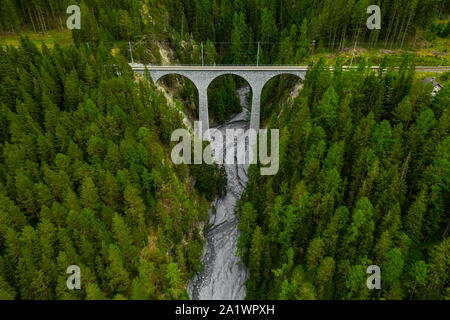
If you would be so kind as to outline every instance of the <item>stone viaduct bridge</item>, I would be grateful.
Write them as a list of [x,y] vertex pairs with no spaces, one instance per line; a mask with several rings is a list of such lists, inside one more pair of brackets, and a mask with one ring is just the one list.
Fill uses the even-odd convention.
[[262,90],[267,81],[276,76],[284,74],[293,74],[304,80],[307,70],[306,66],[205,66],[155,66],[132,63],[130,65],[134,71],[143,74],[146,68],[155,83],[162,77],[169,74],[176,74],[184,76],[192,81],[198,90],[199,98],[199,117],[202,124],[202,131],[205,132],[209,127],[207,90],[211,82],[216,78],[222,75],[229,74],[238,75],[247,81],[251,88],[252,92],[252,104],[250,120],[250,128],[258,131],[260,126],[260,99]]

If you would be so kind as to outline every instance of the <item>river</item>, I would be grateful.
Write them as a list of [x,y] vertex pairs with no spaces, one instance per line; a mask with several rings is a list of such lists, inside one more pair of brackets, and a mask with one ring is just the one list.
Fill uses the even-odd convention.
[[[194,300],[237,300],[244,299],[246,295],[245,283],[248,276],[248,269],[240,262],[240,258],[236,256],[237,246],[237,239],[239,235],[238,224],[238,219],[234,212],[237,200],[241,197],[248,179],[247,174],[248,164],[238,164],[225,165],[227,176],[227,192],[225,196],[215,198],[209,210],[209,231],[205,234],[206,242],[202,260],[204,268],[202,272],[194,276],[189,283],[187,288],[190,298]],[[244,129],[244,134],[237,137],[238,141],[246,137],[245,131],[248,127],[246,120],[248,106],[246,97],[250,91],[249,87],[242,87],[237,90],[243,110],[224,124],[216,127],[225,136],[225,129]],[[235,142],[235,147],[240,144]]]

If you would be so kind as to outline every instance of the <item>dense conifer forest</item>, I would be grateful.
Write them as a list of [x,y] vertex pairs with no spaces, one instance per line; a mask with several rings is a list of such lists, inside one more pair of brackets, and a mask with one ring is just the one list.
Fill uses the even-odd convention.
[[[393,0],[381,1],[353,0],[349,1],[339,0],[232,0],[85,0],[79,1],[65,0],[0,0],[0,32],[19,32],[27,28],[42,32],[57,28],[61,30],[65,28],[66,9],[69,5],[80,4],[85,17],[83,30],[79,34],[79,40],[120,39],[126,40],[144,35],[155,38],[166,39],[175,32],[183,38],[191,35],[197,41],[233,42],[229,58],[235,62],[246,58],[235,54],[245,49],[256,49],[252,43],[248,48],[249,42],[257,41],[266,42],[283,42],[290,34],[296,37],[290,41],[306,49],[310,44],[308,40],[316,39],[320,45],[330,48],[341,47],[357,38],[374,46],[380,41],[386,46],[402,46],[408,38],[424,37],[426,32],[433,32],[443,37],[449,34],[448,16],[450,8],[448,2],[433,0]],[[375,32],[370,32],[365,25],[368,5],[379,5],[383,13],[382,28]],[[272,54],[268,49],[267,58]],[[280,59],[289,59],[284,56]]]
[[[198,271],[203,242],[200,229],[207,215],[207,203],[219,190],[221,176],[214,166],[195,167],[190,174],[188,167],[172,165],[168,148],[171,132],[181,126],[181,116],[176,109],[168,107],[165,97],[143,78],[135,81],[133,73],[122,57],[115,58],[101,46],[95,50],[72,47],[38,50],[32,42],[23,38],[20,48],[0,48],[0,298],[41,299],[92,298],[171,299],[186,298],[184,284],[194,271]],[[84,270],[85,284],[82,291],[67,291],[65,271],[70,264],[77,264]]]
[[[225,193],[224,169],[216,165],[173,165],[170,158],[171,132],[183,126],[182,115],[150,79],[134,74],[128,64],[131,52],[136,62],[159,64],[201,64],[202,51],[205,64],[257,64],[289,64],[311,64],[304,83],[290,76],[278,76],[267,83],[262,94],[262,125],[280,130],[280,170],[276,176],[261,176],[256,165],[250,167],[248,184],[236,210],[239,221],[238,253],[250,272],[246,285],[248,299],[450,299],[450,219],[450,92],[448,72],[438,77],[442,89],[433,97],[431,84],[425,85],[415,72],[415,59],[406,55],[398,66],[388,56],[351,59],[357,69],[343,72],[342,66],[350,60],[327,61],[327,53],[345,51],[356,42],[367,48],[415,50],[420,42],[444,41],[443,56],[448,54],[450,3],[436,0],[400,0],[376,1],[384,14],[380,31],[366,29],[368,0],[233,0],[0,0],[0,35],[16,35],[21,38],[18,46],[0,44],[0,299],[187,299],[186,284],[200,269],[209,206],[214,197]],[[211,123],[223,123],[241,109],[236,89],[247,83],[237,76],[227,75],[214,80],[207,92]],[[181,76],[166,76],[158,84],[180,101],[191,120],[198,119],[198,97],[194,84]],[[65,46],[37,45],[25,35],[32,32],[46,34],[52,31],[71,32],[72,43]],[[83,269],[82,290],[66,290],[66,267],[75,263]],[[382,270],[382,289],[370,291],[366,288],[367,265],[379,265]],[[66,31],[67,6],[81,5],[82,29]],[[298,96],[290,97],[293,86],[300,85]],[[317,52],[324,54],[322,59],[310,58]],[[380,70],[371,70],[372,64],[381,64]]]
[[[374,72],[362,61],[357,70],[342,72],[338,63],[332,73],[324,60],[319,61],[308,73],[303,89],[296,99],[284,105],[279,115],[275,114],[270,118],[269,127],[280,128],[280,170],[277,175],[268,177],[260,176],[256,166],[250,170],[248,186],[240,204],[240,252],[250,271],[250,278],[247,283],[247,299],[449,299],[450,244],[449,238],[450,118],[449,83],[432,99],[430,86],[414,79],[414,69],[406,59],[398,72],[388,68],[386,72]],[[379,265],[382,271],[382,289],[371,293],[366,287],[366,268],[370,265]]]

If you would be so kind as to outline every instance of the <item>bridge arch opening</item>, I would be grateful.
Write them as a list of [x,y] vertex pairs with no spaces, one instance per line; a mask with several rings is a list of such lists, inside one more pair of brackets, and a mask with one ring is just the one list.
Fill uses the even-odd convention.
[[[209,83],[207,91],[208,99],[208,110],[210,117],[210,121],[212,125],[221,124],[231,119],[232,116],[243,111],[243,106],[249,106],[252,98],[252,88],[249,82],[243,77],[239,75],[231,73],[225,73],[227,74],[222,74],[216,77]],[[246,120],[248,115],[245,115],[241,120]],[[245,101],[241,101],[241,99],[245,99]],[[248,94],[245,92],[249,90]]]
[[286,73],[280,73],[269,78],[264,84],[261,91],[260,110],[260,126],[264,127],[266,123],[270,120],[271,115],[274,113],[279,114],[281,105],[287,98],[296,96],[303,87],[304,77],[296,74]]
[[199,117],[199,92],[197,87],[193,80],[186,76],[180,74],[174,73],[169,73],[171,74],[166,74],[157,79],[156,83],[158,83],[162,86],[171,90],[174,94],[174,98],[180,101],[183,105],[183,111],[186,115],[193,126],[193,121],[198,121]]

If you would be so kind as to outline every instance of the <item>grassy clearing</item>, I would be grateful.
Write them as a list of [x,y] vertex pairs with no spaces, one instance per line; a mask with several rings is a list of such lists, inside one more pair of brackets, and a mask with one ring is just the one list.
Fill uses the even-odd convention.
[[[47,47],[52,48],[56,44],[63,46],[72,44],[73,42],[71,34],[71,31],[62,31],[52,30],[45,34],[34,32],[25,32],[21,35],[28,36],[39,48],[45,43]],[[0,45],[11,45],[16,47],[19,46],[19,35],[0,35]]]
[[387,55],[389,62],[395,65],[400,65],[402,62],[406,54],[410,55],[417,66],[441,66],[450,65],[450,54],[433,50],[435,48],[426,48],[414,51],[406,50],[371,49],[369,50],[357,47],[354,51],[351,49],[336,53],[320,53],[314,55],[314,61],[318,60],[320,56],[325,55],[330,64],[334,64],[338,57],[342,58],[344,65],[349,65],[352,59],[352,53],[353,55],[353,65],[357,65],[362,57],[368,58],[373,65],[379,65]]
[[321,56],[325,55],[329,63],[334,64],[338,57],[343,59],[343,65],[349,65],[353,57],[352,65],[357,65],[362,57],[368,58],[373,65],[379,65],[386,55],[390,63],[396,65],[400,65],[404,58],[405,54],[409,54],[417,66],[441,66],[450,65],[450,39],[436,37],[431,41],[421,41],[414,44],[410,43],[405,43],[404,49],[387,49],[381,45],[369,48],[364,44],[358,44],[353,51],[353,45],[348,44],[344,50],[331,52],[327,51],[327,48],[321,48],[317,49],[313,57],[307,57],[308,64],[313,58],[316,62]]

